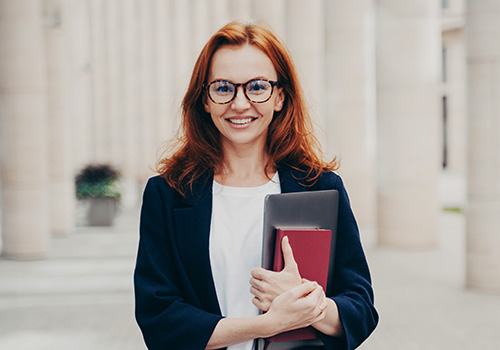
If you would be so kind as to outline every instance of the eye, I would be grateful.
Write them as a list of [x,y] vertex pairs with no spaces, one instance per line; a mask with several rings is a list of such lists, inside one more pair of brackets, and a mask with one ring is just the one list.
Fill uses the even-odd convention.
[[213,83],[211,86],[211,90],[216,93],[220,95],[225,95],[234,93],[234,85],[231,83],[227,81],[220,81]]
[[263,80],[254,80],[247,83],[246,88],[247,92],[253,94],[259,94],[264,92],[270,88],[270,84],[267,81]]

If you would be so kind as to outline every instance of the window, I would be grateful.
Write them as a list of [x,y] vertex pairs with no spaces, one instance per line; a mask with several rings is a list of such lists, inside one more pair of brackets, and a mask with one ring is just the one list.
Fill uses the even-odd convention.
[[442,135],[443,146],[442,151],[442,165],[443,169],[446,169],[448,165],[448,123],[447,106],[448,102],[447,100],[447,96],[443,96],[442,99],[442,122],[443,120],[442,130],[443,134]]
[[448,80],[447,64],[448,56],[448,51],[446,46],[443,46],[442,49],[442,81],[445,82]]

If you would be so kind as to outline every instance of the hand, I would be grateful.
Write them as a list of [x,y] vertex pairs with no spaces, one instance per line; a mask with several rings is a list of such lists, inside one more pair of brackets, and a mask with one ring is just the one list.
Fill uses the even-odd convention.
[[251,284],[250,292],[254,295],[253,304],[263,311],[268,311],[274,299],[286,291],[302,284],[302,279],[299,272],[297,263],[294,258],[292,249],[287,236],[282,238],[282,250],[284,261],[284,269],[280,272],[271,271],[261,268],[254,268],[251,272],[250,286]]
[[278,333],[290,330],[306,327],[323,320],[325,316],[328,303],[324,294],[322,287],[315,282],[305,281],[304,283],[285,292],[274,299],[268,312],[264,315],[271,319],[272,324],[277,327]]

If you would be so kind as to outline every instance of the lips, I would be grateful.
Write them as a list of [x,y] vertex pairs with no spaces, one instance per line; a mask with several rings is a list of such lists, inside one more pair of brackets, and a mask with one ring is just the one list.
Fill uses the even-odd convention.
[[233,124],[238,125],[245,125],[250,123],[257,118],[247,117],[245,118],[231,118],[225,119],[228,121]]

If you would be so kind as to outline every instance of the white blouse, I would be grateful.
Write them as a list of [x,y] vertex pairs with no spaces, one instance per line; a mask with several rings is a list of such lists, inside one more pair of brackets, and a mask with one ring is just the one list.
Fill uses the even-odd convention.
[[[252,304],[253,296],[250,292],[250,273],[253,268],[261,266],[263,222],[264,199],[267,194],[281,193],[278,173],[276,173],[271,181],[264,185],[256,187],[234,187],[224,186],[214,181],[213,186],[213,205],[210,235],[210,253],[211,265],[215,286],[222,315],[226,317],[245,317],[258,315],[260,310]],[[228,347],[228,350],[252,350],[253,340]]]

